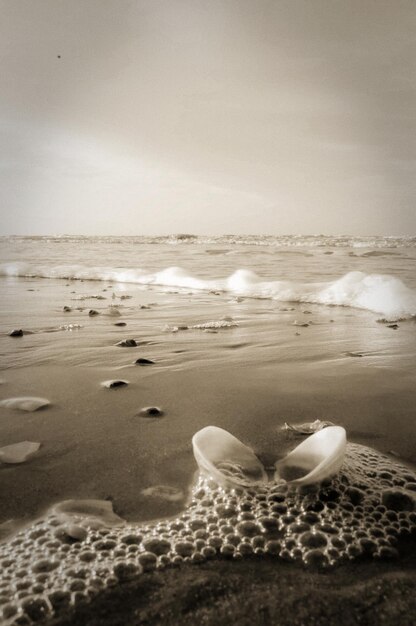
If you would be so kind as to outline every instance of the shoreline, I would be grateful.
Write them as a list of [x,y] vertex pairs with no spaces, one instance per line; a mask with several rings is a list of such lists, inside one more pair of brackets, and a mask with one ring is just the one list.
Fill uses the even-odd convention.
[[[283,424],[327,419],[346,428],[348,440],[391,454],[389,461],[411,465],[416,439],[413,374],[414,350],[413,321],[403,322],[397,331],[376,323],[377,316],[366,311],[336,307],[307,306],[281,307],[281,303],[259,300],[232,302],[220,295],[123,291],[126,301],[116,300],[121,316],[110,316],[111,289],[104,304],[96,301],[87,283],[14,279],[6,282],[7,302],[2,327],[6,333],[13,317],[18,326],[37,331],[19,338],[2,337],[3,355],[9,362],[2,372],[1,398],[25,395],[46,396],[52,405],[31,414],[2,408],[0,435],[5,446],[25,439],[42,442],[38,454],[22,465],[2,467],[0,524],[12,520],[27,527],[52,505],[68,498],[94,498],[111,501],[117,514],[138,527],[158,520],[163,523],[183,512],[196,471],[191,444],[192,434],[209,424],[224,428],[251,447],[267,467],[303,440],[292,433],[282,432]],[[143,574],[136,581],[124,582],[95,597],[91,604],[71,609],[47,622],[57,626],[126,626],[166,624],[196,624],[275,624],[282,626],[355,626],[359,624],[410,626],[405,614],[416,616],[416,555],[414,537],[404,540],[399,560],[348,563],[323,571],[307,570],[294,564],[264,556],[232,562],[221,559]],[[229,316],[239,325],[206,333],[191,326]],[[163,486],[178,492],[177,501],[149,495],[149,490]],[[140,418],[140,408],[159,405],[165,413],[160,419]],[[128,379],[128,387],[104,390],[100,383],[109,378]],[[118,347],[118,341],[132,337],[140,341],[137,348]],[[150,358],[156,363],[148,368],[132,365],[137,357]],[[49,332],[63,324],[81,324],[78,331]],[[83,306],[65,314],[63,306],[73,304],[72,295]],[[165,327],[183,326],[192,328],[168,333]],[[308,327],[294,326],[295,320],[308,321]],[[90,307],[100,310],[96,317],[88,317]],[[127,324],[122,329],[113,325],[119,319]]]

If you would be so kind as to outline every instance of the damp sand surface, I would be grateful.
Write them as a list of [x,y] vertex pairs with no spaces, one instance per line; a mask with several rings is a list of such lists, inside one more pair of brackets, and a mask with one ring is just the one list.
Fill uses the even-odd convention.
[[205,624],[209,626],[240,624],[244,626],[260,625],[299,626],[354,626],[361,624],[376,626],[382,625],[413,626],[416,613],[416,552],[414,542],[409,540],[403,547],[400,563],[374,562],[370,560],[352,563],[329,571],[311,571],[267,557],[247,559],[242,562],[218,561],[205,563],[198,566],[184,565],[179,569],[171,569],[161,572],[145,574],[137,581],[120,585],[97,598],[93,605],[81,607],[70,614],[58,617],[51,622],[51,626],[157,626],[161,624],[173,626],[179,623],[184,625]]
[[[111,499],[117,515],[135,522],[173,516],[183,510],[196,468],[190,444],[193,433],[209,424],[224,427],[253,448],[267,468],[303,439],[281,430],[283,424],[327,419],[346,428],[350,440],[376,448],[410,465],[415,458],[416,442],[414,371],[416,341],[413,321],[400,322],[396,331],[377,321],[378,315],[368,311],[297,303],[287,306],[268,300],[246,299],[239,303],[226,294],[163,293],[158,289],[111,285],[102,282],[25,278],[2,278],[1,353],[1,399],[19,396],[38,396],[50,399],[51,405],[30,414],[2,407],[0,418],[1,446],[27,440],[41,442],[40,452],[24,465],[1,465],[1,510],[2,536],[39,516],[54,503],[69,498]],[[412,547],[395,563],[359,563],[323,573],[305,571],[293,565],[264,559],[238,563],[224,561],[144,575],[137,583],[125,584],[62,623],[162,623],[174,623],[179,610],[182,623],[231,623],[238,614],[243,624],[253,612],[258,623],[274,623],[274,616],[281,615],[282,624],[334,623],[365,623],[410,624],[405,615],[414,615],[415,555]],[[183,327],[232,318],[238,325],[213,332]],[[164,485],[178,491],[179,500],[147,495],[149,488]],[[159,406],[164,412],[163,417],[145,418],[137,415],[142,407]],[[103,380],[126,379],[128,386],[111,389],[100,387]],[[133,364],[139,356],[153,360],[155,364],[144,368]],[[116,342],[134,338],[138,347],[118,347]],[[15,328],[29,331],[21,337],[7,336]],[[325,581],[328,591],[317,600],[318,588]],[[307,320],[308,328],[292,325]],[[88,316],[90,308],[98,311],[98,316]],[[124,320],[126,327],[113,325]],[[351,358],[358,351],[363,357]]]

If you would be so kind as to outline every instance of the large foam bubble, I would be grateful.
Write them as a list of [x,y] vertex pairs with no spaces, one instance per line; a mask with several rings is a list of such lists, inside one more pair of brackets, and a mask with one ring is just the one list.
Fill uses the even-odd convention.
[[158,272],[149,274],[140,269],[75,266],[33,266],[21,263],[10,263],[0,266],[0,275],[11,276],[95,280],[179,288],[195,291],[209,290],[229,292],[233,295],[256,298],[268,298],[284,302],[298,302],[355,307],[382,314],[386,319],[408,318],[416,315],[416,292],[409,288],[399,279],[391,275],[369,274],[359,271],[349,272],[339,279],[334,281],[314,283],[307,283],[282,280],[265,281],[254,272],[240,268],[228,278],[207,280],[193,276],[180,267],[170,267]]
[[109,503],[96,501],[67,502],[57,506],[44,518],[20,532],[0,547],[0,613],[5,624],[29,624],[69,610],[80,603],[87,602],[110,587],[149,571],[188,562],[197,564],[208,559],[240,559],[267,556],[301,563],[307,566],[328,567],[363,556],[386,560],[399,556],[400,536],[416,532],[416,473],[370,448],[348,443],[344,464],[338,475],[324,486],[300,490],[273,482],[247,489],[229,489],[218,486],[212,479],[201,476],[193,488],[188,508],[179,517],[142,525],[126,523],[113,514]]

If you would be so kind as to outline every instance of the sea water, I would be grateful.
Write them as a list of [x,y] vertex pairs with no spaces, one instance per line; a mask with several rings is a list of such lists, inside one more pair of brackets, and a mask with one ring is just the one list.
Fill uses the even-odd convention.
[[163,290],[170,288],[182,289],[195,294],[216,290],[241,297],[264,298],[284,302],[299,302],[346,306],[364,309],[385,315],[386,319],[407,318],[416,315],[416,238],[371,237],[367,238],[310,236],[275,237],[269,236],[244,236],[200,237],[190,235],[178,235],[167,237],[2,237],[0,255],[0,275],[7,277],[29,277],[63,279],[91,280],[154,287]]

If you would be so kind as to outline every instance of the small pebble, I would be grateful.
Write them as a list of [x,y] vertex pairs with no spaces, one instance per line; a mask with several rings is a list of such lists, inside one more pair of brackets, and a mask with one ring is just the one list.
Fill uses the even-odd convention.
[[138,358],[135,362],[135,364],[143,366],[151,365],[154,364],[154,361],[144,358]]
[[64,312],[70,312],[72,310],[71,307],[67,306],[64,306],[63,309]]
[[142,417],[153,417],[162,416],[163,412],[160,408],[156,407],[144,407],[146,408],[142,408],[139,412],[138,415]]
[[88,311],[90,312],[87,314],[91,317],[95,316],[99,314],[98,311],[92,309]]
[[117,343],[116,345],[122,347],[137,347],[138,344],[137,343],[134,339],[126,339],[128,340],[123,340]]
[[126,326],[126,322],[118,322],[113,324],[116,326],[121,327]]
[[110,389],[119,387],[126,386],[130,383],[129,382],[125,380],[120,380],[116,379],[118,380],[111,380],[101,383],[102,385],[103,386]]
[[18,329],[14,329],[9,335],[9,336],[14,337],[22,337],[23,335],[23,331],[22,329],[16,330]]

